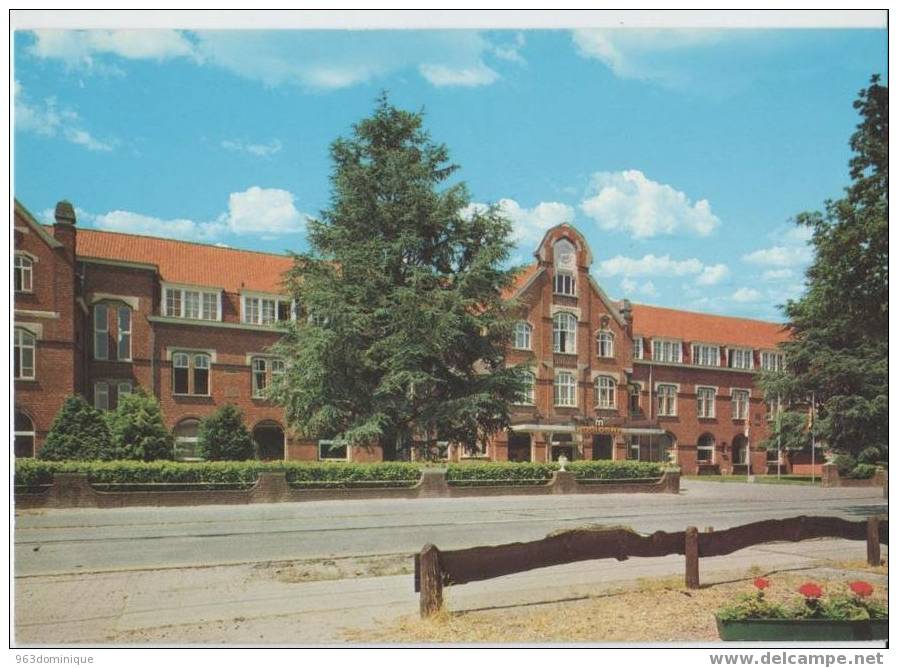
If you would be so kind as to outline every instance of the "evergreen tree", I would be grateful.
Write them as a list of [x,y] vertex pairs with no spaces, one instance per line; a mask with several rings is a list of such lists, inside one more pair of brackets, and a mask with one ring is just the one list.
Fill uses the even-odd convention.
[[134,393],[119,396],[117,409],[106,416],[117,458],[150,461],[161,459],[173,459],[173,437],[165,426],[158,401],[154,397],[139,391]]
[[292,325],[277,350],[289,361],[286,374],[271,395],[285,406],[289,422],[299,433],[312,438],[336,438],[355,445],[383,444],[386,458],[402,456],[411,449],[443,440],[471,443],[508,425],[508,406],[521,388],[521,371],[505,366],[504,352],[513,325],[513,306],[500,296],[513,279],[513,272],[503,266],[510,254],[510,224],[493,208],[473,212],[464,183],[446,183],[457,170],[444,145],[434,143],[422,126],[422,114],[396,109],[382,95],[372,116],[356,124],[351,137],[332,143],[331,206],[307,226],[311,252],[297,256],[288,282],[305,315]]
[[38,453],[38,458],[46,460],[110,460],[115,458],[115,450],[106,421],[102,413],[88,404],[80,395],[73,395],[66,398],[52,424],[45,443]]
[[244,423],[242,414],[236,406],[227,403],[221,407],[213,414],[201,421],[198,433],[198,450],[201,457],[209,461],[222,460],[233,461],[254,459],[254,443]]
[[811,228],[815,259],[806,274],[807,289],[803,297],[788,302],[784,308],[793,339],[784,344],[788,368],[785,373],[763,374],[761,381],[767,397],[802,402],[813,396],[819,411],[814,426],[815,435],[836,450],[855,453],[872,446],[887,452],[888,427],[888,88],[879,84],[879,76],[874,76],[869,87],[862,91],[853,106],[860,111],[861,121],[849,142],[854,154],[850,162],[851,183],[842,199],[826,202],[825,212],[810,212],[797,215],[797,224]]

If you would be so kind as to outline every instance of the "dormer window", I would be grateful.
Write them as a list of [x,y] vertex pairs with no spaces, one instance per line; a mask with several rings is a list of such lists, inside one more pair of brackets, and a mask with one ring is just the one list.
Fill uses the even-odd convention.
[[243,323],[267,326],[293,319],[293,301],[289,298],[265,295],[243,294],[242,301],[241,319]]
[[729,350],[729,368],[738,369],[744,369],[749,370],[753,368],[753,350],[749,348],[733,348]]
[[682,342],[674,340],[652,339],[652,356],[653,360],[659,362],[682,363]]
[[693,344],[692,349],[692,363],[696,365],[705,366],[720,366],[720,350],[719,346],[703,344]]
[[573,275],[566,272],[556,272],[554,282],[554,292],[559,295],[574,296],[576,295],[575,277]]
[[216,321],[221,320],[221,291],[206,290],[184,287],[176,287],[164,286],[163,291],[163,316],[197,320],[205,320]]
[[761,368],[767,371],[784,371],[784,354],[782,353],[769,351],[762,351],[760,355]]

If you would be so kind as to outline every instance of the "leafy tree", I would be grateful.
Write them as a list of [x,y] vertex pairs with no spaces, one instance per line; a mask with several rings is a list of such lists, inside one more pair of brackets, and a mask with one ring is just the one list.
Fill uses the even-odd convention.
[[508,425],[508,405],[522,388],[521,371],[505,365],[504,351],[511,334],[514,305],[502,300],[502,290],[511,284],[514,272],[505,267],[511,247],[509,222],[494,207],[474,211],[463,183],[446,183],[456,171],[445,145],[433,143],[422,125],[422,114],[397,109],[382,95],[372,115],[354,126],[352,136],[332,143],[331,205],[307,226],[311,252],[297,256],[287,283],[307,316],[292,324],[277,349],[288,361],[286,376],[274,386],[272,396],[284,405],[289,422],[300,433],[313,438],[334,438],[356,445],[382,444],[387,459],[442,440],[471,443]]
[[810,448],[810,436],[807,428],[808,424],[808,415],[806,411],[783,411],[781,415],[777,416],[774,421],[768,438],[762,445],[769,450],[776,450],[780,448],[784,451],[798,451]]
[[254,455],[254,445],[251,437],[244,423],[242,414],[236,406],[227,403],[221,407],[213,414],[201,421],[198,433],[198,449],[200,456],[207,460],[226,460],[231,461],[252,459]]
[[117,409],[107,414],[107,419],[113,443],[119,459],[133,459],[147,461],[162,459],[173,459],[173,437],[164,424],[160,407],[155,397],[148,395],[142,391],[126,395],[120,395]]
[[788,368],[785,373],[765,373],[760,380],[768,398],[803,401],[813,395],[819,411],[814,427],[817,436],[835,450],[855,453],[871,446],[886,454],[888,437],[888,87],[882,86],[874,75],[868,88],[861,91],[854,105],[862,119],[850,141],[853,154],[850,163],[851,183],[841,199],[826,202],[825,212],[808,212],[797,215],[796,223],[811,229],[815,258],[806,275],[806,291],[800,299],[788,301],[784,307],[792,337],[784,346]]
[[109,429],[102,413],[90,405],[79,395],[73,395],[66,398],[60,410],[54,419],[44,445],[38,453],[38,458],[48,460],[110,460],[115,458],[115,451]]

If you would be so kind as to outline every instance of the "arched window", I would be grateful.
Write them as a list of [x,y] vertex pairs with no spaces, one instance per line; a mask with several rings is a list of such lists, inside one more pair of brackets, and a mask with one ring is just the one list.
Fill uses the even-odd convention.
[[209,355],[204,353],[174,353],[172,357],[173,377],[173,394],[210,396],[210,375],[211,359]]
[[715,445],[715,440],[713,435],[709,433],[705,433],[699,438],[697,446],[697,461],[703,463],[712,463],[713,461]]
[[535,375],[529,371],[524,374],[524,388],[515,403],[522,405],[531,405],[535,404]]
[[17,292],[32,292],[33,288],[33,260],[29,257],[25,255],[16,255],[14,261],[14,290]]
[[252,378],[252,396],[255,398],[265,398],[267,389],[280,377],[285,373],[285,361],[277,359],[257,357],[252,359],[251,364],[252,368],[251,372]]
[[614,337],[613,333],[607,330],[600,330],[597,335],[597,351],[598,357],[606,358],[610,358],[614,357]]
[[574,407],[577,405],[576,396],[576,380],[574,374],[570,372],[563,371],[557,373],[555,378],[554,393],[554,402],[556,406],[569,407]]
[[606,376],[598,376],[595,381],[596,401],[596,407],[603,409],[616,409],[615,391],[616,383],[612,377]]
[[31,380],[35,379],[35,338],[33,334],[24,329],[18,328],[14,330],[14,379]]
[[566,312],[559,312],[553,318],[553,351],[557,353],[576,353],[576,339],[577,319],[573,314]]
[[515,349],[527,350],[531,350],[531,342],[532,328],[530,324],[521,320],[514,325],[514,340],[513,344]]
[[572,243],[566,239],[561,239],[554,246],[554,262],[555,266],[554,287],[554,292],[558,294],[572,296],[576,295],[575,275],[577,266],[576,259],[576,249]]
[[14,453],[15,457],[34,457],[35,429],[32,421],[24,412],[16,412],[14,416]]
[[199,420],[192,418],[188,418],[179,422],[175,427],[173,431],[174,441],[174,453],[175,459],[182,460],[197,460],[201,459],[198,449],[198,440]]

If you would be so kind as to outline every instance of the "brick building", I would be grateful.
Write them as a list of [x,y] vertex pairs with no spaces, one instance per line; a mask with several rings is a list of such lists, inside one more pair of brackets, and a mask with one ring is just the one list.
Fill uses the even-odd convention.
[[[283,411],[260,395],[284,363],[266,352],[278,338],[277,323],[295,317],[295,306],[282,287],[282,277],[292,261],[285,256],[150,237],[77,228],[72,205],[62,201],[56,208],[54,226],[41,225],[19,202],[14,203],[15,361],[15,449],[18,457],[36,454],[64,397],[77,391],[101,409],[114,409],[119,396],[141,386],[159,398],[166,422],[175,434],[178,457],[193,458],[199,421],[224,403],[235,403],[243,412],[261,458],[380,460],[380,448],[341,448],[291,437],[286,428]],[[559,458],[668,460],[671,456],[689,473],[704,470],[740,472],[750,460],[753,473],[767,471],[767,453],[755,446],[767,436],[768,410],[753,378],[759,368],[783,364],[775,346],[787,336],[777,324],[612,301],[589,274],[593,258],[585,239],[570,225],[561,225],[548,231],[535,254],[536,262],[525,269],[508,295],[521,303],[521,320],[516,326],[508,361],[530,365],[532,388],[513,411],[511,429],[491,439],[485,453],[494,460],[543,461]]]

